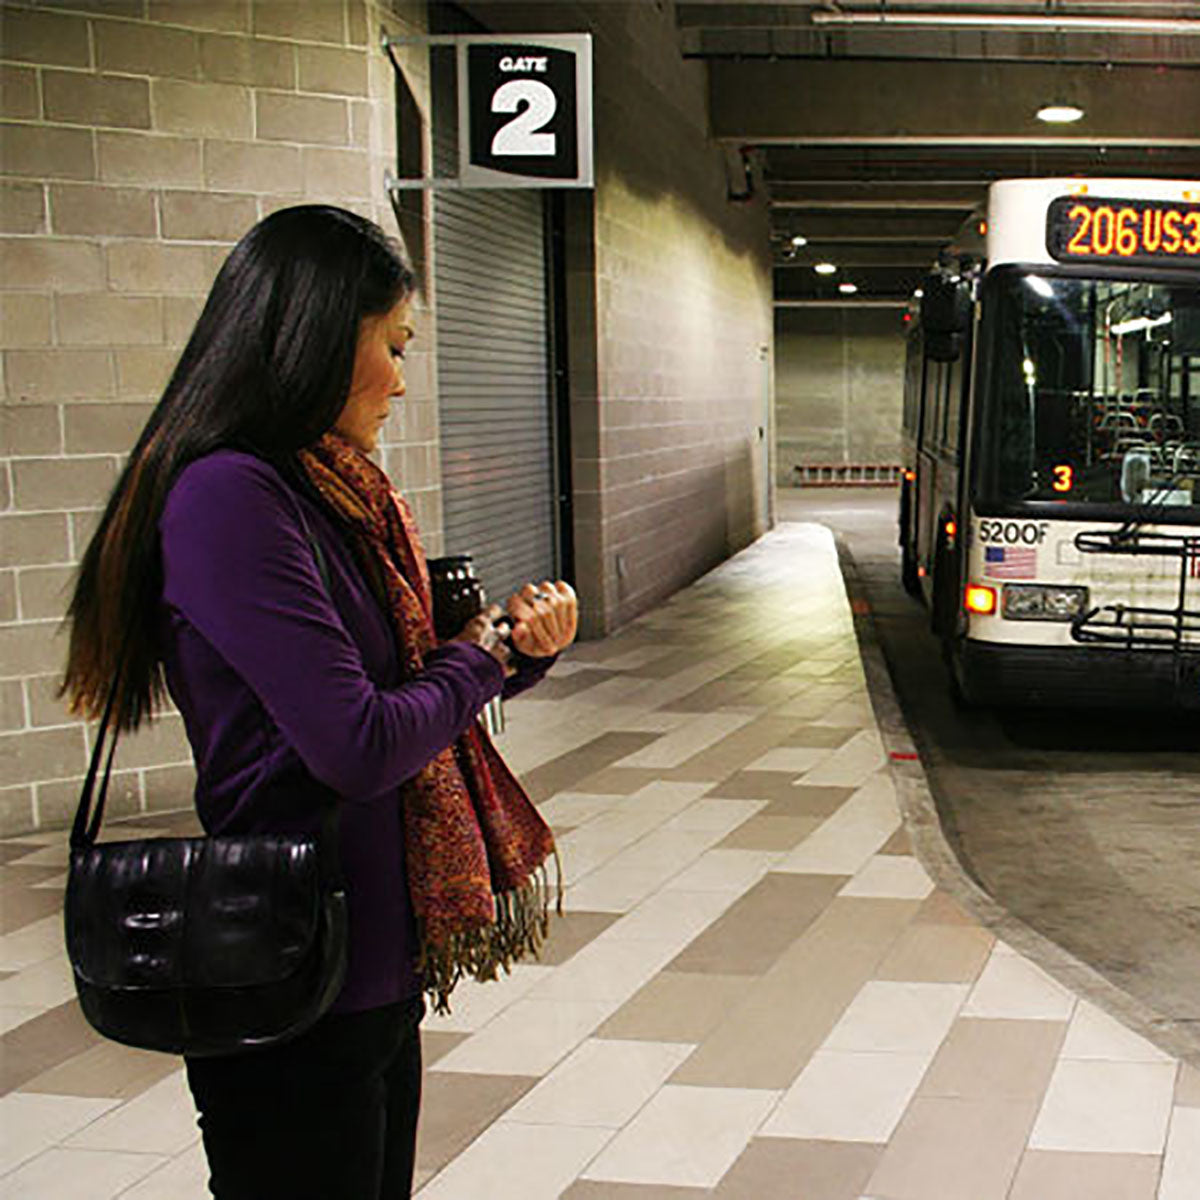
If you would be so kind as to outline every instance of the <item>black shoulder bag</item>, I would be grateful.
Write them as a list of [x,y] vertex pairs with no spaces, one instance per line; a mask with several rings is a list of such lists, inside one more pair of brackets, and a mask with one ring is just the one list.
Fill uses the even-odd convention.
[[[338,853],[338,807],[332,803],[323,817],[321,834],[257,834],[97,843],[118,733],[113,713],[125,656],[124,649],[102,718],[70,838],[70,862],[65,904],[66,945],[83,1014],[102,1035],[130,1046],[198,1057],[234,1053],[279,1043],[306,1030],[329,1008],[343,985],[347,953],[346,900]],[[111,736],[94,812],[92,802],[105,740]],[[324,559],[306,524],[321,575],[329,584]]]

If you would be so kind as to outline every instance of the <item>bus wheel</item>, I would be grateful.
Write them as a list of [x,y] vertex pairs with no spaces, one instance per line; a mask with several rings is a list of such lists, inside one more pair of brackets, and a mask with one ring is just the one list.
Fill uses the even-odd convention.
[[932,590],[931,619],[931,631],[947,644],[955,632],[955,621],[957,609],[958,575],[953,553],[940,539],[934,561],[934,574]]
[[910,532],[913,497],[911,483],[906,479],[901,483],[898,518],[899,544],[901,548],[901,582],[906,592],[914,597],[922,598],[915,548]]
[[901,542],[901,581],[905,591],[910,595],[918,599],[922,598],[916,555],[907,538]]
[[953,640],[948,637],[942,640],[942,656],[947,674],[949,695],[954,706],[961,711],[969,711],[979,708],[979,703],[964,686],[957,657],[955,653]]
[[976,701],[964,686],[956,650],[960,577],[956,552],[948,547],[944,541],[939,544],[935,561],[931,628],[939,640],[942,658],[947,674],[948,688],[952,702],[959,710],[970,710],[978,706]]

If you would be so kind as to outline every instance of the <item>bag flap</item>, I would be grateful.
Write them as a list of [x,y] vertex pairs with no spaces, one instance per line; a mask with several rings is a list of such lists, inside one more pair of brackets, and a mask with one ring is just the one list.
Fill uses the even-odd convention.
[[99,844],[72,853],[65,908],[67,950],[76,974],[92,985],[112,988],[249,987],[285,979],[299,967],[321,931],[321,879],[316,845],[312,840],[292,835],[254,835],[241,837],[167,838]]

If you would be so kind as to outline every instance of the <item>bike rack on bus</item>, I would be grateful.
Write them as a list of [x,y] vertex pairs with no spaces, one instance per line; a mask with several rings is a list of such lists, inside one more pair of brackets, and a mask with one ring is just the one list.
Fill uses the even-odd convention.
[[[1200,650],[1200,608],[1187,607],[1189,579],[1200,592],[1200,535],[1101,530],[1080,532],[1073,541],[1081,553],[1176,558],[1180,561],[1178,605],[1173,608],[1112,604],[1096,607],[1082,613],[1072,621],[1071,632],[1075,641],[1118,645],[1130,650],[1137,649],[1164,651],[1178,654]],[[1185,644],[1189,636],[1197,640]]]

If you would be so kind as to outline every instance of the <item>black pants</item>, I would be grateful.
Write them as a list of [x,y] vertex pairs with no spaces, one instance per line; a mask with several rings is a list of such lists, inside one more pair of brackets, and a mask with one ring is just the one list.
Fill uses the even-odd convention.
[[358,1013],[323,1017],[309,1032],[278,1047],[226,1057],[187,1060],[188,1083],[200,1114],[200,1126],[211,1175],[210,1191],[217,1200],[407,1200],[411,1192],[421,1077],[419,1025],[424,1009],[421,999]]

